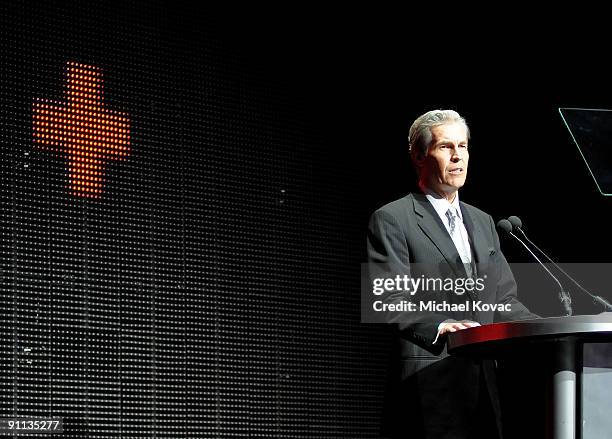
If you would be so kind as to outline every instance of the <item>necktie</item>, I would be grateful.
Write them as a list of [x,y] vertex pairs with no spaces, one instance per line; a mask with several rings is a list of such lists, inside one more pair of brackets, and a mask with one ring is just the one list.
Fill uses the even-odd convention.
[[451,238],[454,234],[456,225],[456,218],[452,207],[447,210],[446,215],[448,219]]
[[[469,244],[465,238],[464,234],[460,228],[460,218],[456,213],[454,207],[450,207],[446,213],[449,223],[449,231],[452,239],[459,254],[467,275],[470,279],[475,275],[471,262],[471,258],[469,255],[470,249]],[[475,309],[471,309],[471,314],[469,318],[475,321],[479,321],[479,312]],[[468,293],[468,296],[474,300],[477,298],[477,292],[473,291]]]
[[467,241],[467,236],[464,236],[465,233],[460,230],[460,218],[457,214],[454,207],[450,207],[446,213],[449,223],[449,232],[455,246],[466,269],[467,274],[471,277],[473,273],[471,265],[471,260],[469,243]]

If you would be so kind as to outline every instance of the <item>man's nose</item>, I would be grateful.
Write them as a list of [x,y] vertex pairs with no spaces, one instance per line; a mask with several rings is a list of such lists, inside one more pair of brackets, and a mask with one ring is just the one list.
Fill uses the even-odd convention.
[[451,159],[453,162],[457,162],[463,159],[463,155],[459,148],[453,148],[452,153]]

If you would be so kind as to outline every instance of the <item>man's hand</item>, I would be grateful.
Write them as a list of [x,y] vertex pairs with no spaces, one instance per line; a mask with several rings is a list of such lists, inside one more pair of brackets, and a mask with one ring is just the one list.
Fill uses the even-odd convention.
[[445,322],[440,325],[439,334],[441,335],[450,332],[455,332],[459,330],[474,327],[480,326],[480,323],[468,320],[462,320],[460,321],[451,321]]

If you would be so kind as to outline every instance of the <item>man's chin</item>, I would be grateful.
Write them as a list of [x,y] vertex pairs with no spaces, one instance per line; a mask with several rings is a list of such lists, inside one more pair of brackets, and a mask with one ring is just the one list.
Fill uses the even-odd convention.
[[447,186],[447,190],[450,192],[455,192],[457,191],[464,186],[465,182],[465,178],[461,179],[455,179],[452,181],[448,182]]
[[453,184],[447,184],[442,187],[444,192],[449,193],[457,192],[462,186],[463,188],[464,183],[456,182],[451,183]]

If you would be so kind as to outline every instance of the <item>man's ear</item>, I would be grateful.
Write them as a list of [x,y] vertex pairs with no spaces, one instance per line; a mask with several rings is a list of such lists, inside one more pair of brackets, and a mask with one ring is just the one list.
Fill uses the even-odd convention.
[[416,168],[419,169],[423,166],[423,162],[425,158],[425,155],[420,151],[415,151],[415,152],[412,157],[413,162]]

